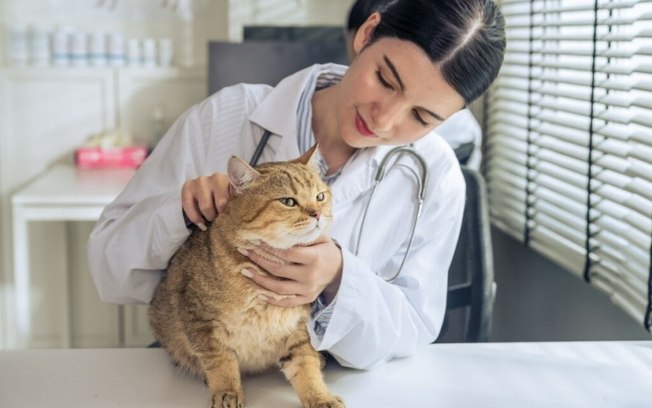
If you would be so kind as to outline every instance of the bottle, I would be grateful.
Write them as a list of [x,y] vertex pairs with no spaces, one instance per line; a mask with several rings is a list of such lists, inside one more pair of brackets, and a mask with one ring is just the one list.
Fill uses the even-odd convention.
[[161,38],[158,43],[158,64],[164,67],[172,65],[173,55],[173,46],[171,38]]
[[59,27],[52,33],[52,62],[54,66],[66,66],[70,65],[69,37],[71,30],[69,27]]
[[152,147],[156,146],[164,134],[164,116],[162,108],[156,107],[152,113],[153,134]]
[[109,65],[116,67],[124,66],[126,62],[125,45],[124,36],[120,33],[115,32],[109,34],[107,38],[107,42],[106,46],[107,52],[107,57]]
[[91,66],[101,67],[106,66],[108,62],[107,48],[108,42],[106,34],[102,32],[94,32],[90,35],[89,58]]
[[132,67],[141,66],[142,64],[142,59],[143,55],[141,46],[141,42],[139,39],[131,38],[127,40],[127,65]]
[[142,62],[144,66],[149,67],[153,67],[157,65],[157,49],[155,40],[151,38],[146,38],[142,40]]
[[8,28],[7,47],[7,60],[9,65],[18,67],[27,66],[29,57],[28,34],[27,27],[22,25],[13,25]]
[[88,53],[88,37],[87,33],[78,31],[74,31],[69,35],[70,45],[70,59],[73,66],[87,66],[89,62]]
[[47,29],[40,27],[32,27],[30,31],[29,41],[30,55],[30,64],[37,66],[46,66],[50,65],[51,60],[50,37],[50,33]]

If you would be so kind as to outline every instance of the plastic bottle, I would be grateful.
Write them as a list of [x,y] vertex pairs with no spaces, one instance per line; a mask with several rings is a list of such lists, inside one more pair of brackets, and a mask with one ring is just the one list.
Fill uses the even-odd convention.
[[90,42],[89,47],[89,58],[91,66],[102,67],[108,65],[108,54],[107,50],[108,42],[106,33],[100,32],[95,32],[89,35]]
[[73,31],[70,35],[69,39],[70,41],[70,55],[70,59],[73,66],[86,66],[89,64],[88,41],[88,37],[87,33],[78,31]]
[[19,67],[28,65],[29,52],[28,39],[28,31],[26,26],[22,25],[13,25],[8,28],[7,47],[7,60],[9,65]]
[[141,42],[139,39],[131,38],[127,40],[127,65],[133,67],[142,66],[143,56]]
[[156,107],[152,113],[153,134],[152,149],[160,140],[164,134],[164,116],[162,108]]
[[109,65],[116,67],[124,66],[126,62],[125,45],[124,36],[120,33],[115,32],[111,33],[107,36],[107,45],[106,43],[108,61]]
[[158,43],[158,64],[163,67],[167,66],[171,66],[173,61],[173,44],[171,39],[167,38],[161,38]]
[[41,27],[32,27],[30,31],[29,41],[30,55],[29,59],[31,64],[37,66],[49,66],[52,58],[50,44],[50,31]]
[[142,40],[142,62],[144,66],[149,67],[153,67],[157,65],[157,52],[156,41],[151,38],[146,38]]
[[69,36],[72,28],[66,27],[59,27],[52,33],[52,61],[53,65],[58,66],[66,66],[70,65],[70,51]]

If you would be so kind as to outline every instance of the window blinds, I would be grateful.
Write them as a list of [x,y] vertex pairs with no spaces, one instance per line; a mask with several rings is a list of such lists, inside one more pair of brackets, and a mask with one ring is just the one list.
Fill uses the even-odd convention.
[[612,300],[649,330],[652,323],[651,307],[652,201],[652,0],[503,0],[500,5],[505,16],[508,45],[503,68],[487,97],[485,124],[487,134],[484,167],[489,190],[490,212],[493,224],[568,270],[608,293]]

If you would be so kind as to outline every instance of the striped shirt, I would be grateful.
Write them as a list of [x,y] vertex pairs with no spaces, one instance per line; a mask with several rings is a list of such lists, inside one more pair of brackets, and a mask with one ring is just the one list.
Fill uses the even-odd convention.
[[[339,82],[346,71],[346,67],[337,65],[326,64],[322,66],[321,70],[315,72],[300,97],[297,109],[298,125],[298,147],[301,154],[305,153],[308,150],[315,144],[314,134],[312,130],[312,106],[311,102],[315,91],[326,88]],[[325,162],[321,161],[321,172],[322,178],[329,186],[333,183],[339,174],[339,171],[333,175],[327,176],[328,168]]]
[[[311,102],[315,91],[326,88],[339,82],[346,71],[346,67],[327,64],[325,65],[311,77],[308,84],[301,95],[297,109],[298,123],[298,145],[299,151],[303,154],[315,144],[315,139],[312,127],[312,106]],[[335,300],[328,305],[325,305],[321,296],[313,303],[312,315],[315,319],[315,323],[314,330],[317,335],[323,336],[330,320],[334,308]],[[338,177],[339,171],[333,175],[327,176],[328,168],[325,162],[322,161],[321,168],[322,179],[329,185]]]

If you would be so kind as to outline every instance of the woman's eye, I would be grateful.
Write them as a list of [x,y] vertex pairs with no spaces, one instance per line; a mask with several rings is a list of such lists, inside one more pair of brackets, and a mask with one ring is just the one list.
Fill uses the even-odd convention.
[[279,201],[283,203],[285,205],[289,207],[292,207],[296,205],[296,201],[292,198],[280,198]]
[[325,197],[323,192],[321,192],[316,196],[316,200],[319,201],[323,201]]
[[392,85],[384,78],[380,71],[381,70],[376,70],[376,75],[380,83],[386,88],[392,90],[394,89]]
[[429,123],[424,120],[423,120],[421,116],[417,110],[414,110],[413,113],[414,117],[422,126],[427,127],[429,126]]

